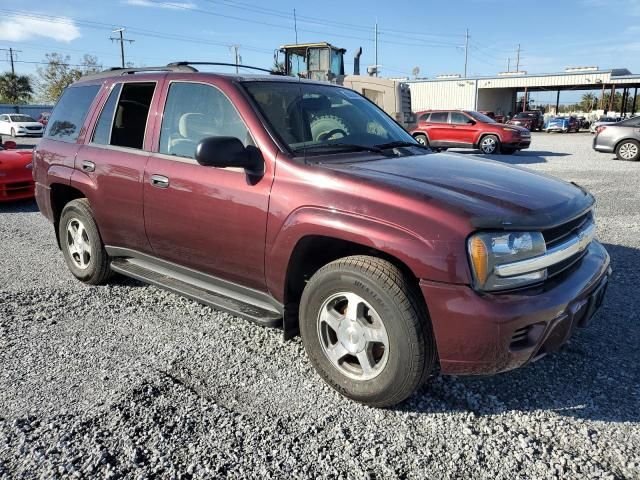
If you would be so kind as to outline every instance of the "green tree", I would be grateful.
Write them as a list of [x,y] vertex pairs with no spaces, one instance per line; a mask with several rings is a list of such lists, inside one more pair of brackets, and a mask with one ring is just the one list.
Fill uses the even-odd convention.
[[80,66],[75,66],[70,64],[71,60],[70,56],[63,56],[57,53],[47,53],[45,57],[46,66],[43,68],[39,67],[37,70],[39,78],[40,92],[42,99],[49,102],[56,102],[66,87],[84,75],[100,71],[101,67],[98,63],[97,57],[91,55],[85,54],[82,59]]
[[18,75],[8,72],[0,76],[0,101],[3,103],[9,103],[14,104],[25,103],[30,100],[33,93],[30,77],[23,75]]

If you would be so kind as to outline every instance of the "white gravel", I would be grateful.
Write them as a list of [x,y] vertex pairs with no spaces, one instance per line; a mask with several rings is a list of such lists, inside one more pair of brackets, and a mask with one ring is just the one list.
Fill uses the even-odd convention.
[[234,478],[453,479],[640,478],[640,293],[640,164],[615,161],[611,155],[592,152],[590,134],[534,134],[531,151],[495,158],[576,181],[596,194],[599,235],[611,254],[614,274],[603,309],[588,329],[580,330],[563,350],[523,369],[488,378],[440,377],[399,407],[387,411],[367,408],[344,399],[322,383],[307,361],[299,339],[284,343],[278,329],[265,329],[158,289],[122,277],[105,287],[86,287],[71,277],[56,246],[52,229],[31,201],[0,206],[0,478]]

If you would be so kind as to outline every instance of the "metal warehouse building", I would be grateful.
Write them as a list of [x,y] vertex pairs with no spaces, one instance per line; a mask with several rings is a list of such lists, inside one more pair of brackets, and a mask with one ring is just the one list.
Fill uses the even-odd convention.
[[[416,112],[429,109],[461,109],[493,111],[500,114],[506,114],[516,111],[516,104],[520,96],[528,99],[529,93],[537,91],[557,91],[556,107],[560,104],[560,92],[570,90],[595,90],[599,92],[598,98],[602,99],[605,92],[622,92],[623,96],[632,95],[635,100],[640,82],[640,75],[633,75],[626,69],[601,70],[596,67],[567,68],[564,72],[549,74],[528,74],[524,72],[508,72],[489,77],[463,78],[457,75],[442,76],[431,79],[406,81],[410,86],[412,101],[412,110]],[[640,106],[633,105],[633,112]],[[600,108],[607,109],[605,104]]]

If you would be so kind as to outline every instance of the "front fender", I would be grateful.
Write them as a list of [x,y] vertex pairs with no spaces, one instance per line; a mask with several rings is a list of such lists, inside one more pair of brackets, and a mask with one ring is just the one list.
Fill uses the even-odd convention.
[[304,238],[310,236],[322,236],[351,242],[381,251],[399,260],[409,268],[416,278],[452,283],[468,283],[469,273],[466,255],[461,255],[460,246],[447,241],[435,239],[427,239],[403,227],[373,218],[328,208],[314,207],[302,207],[289,215],[272,242],[267,245],[266,258],[266,275],[267,285],[272,295],[283,302],[289,260],[297,244]]

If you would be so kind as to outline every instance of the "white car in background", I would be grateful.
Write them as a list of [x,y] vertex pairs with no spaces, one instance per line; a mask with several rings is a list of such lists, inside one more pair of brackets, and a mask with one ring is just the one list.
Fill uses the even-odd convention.
[[591,133],[596,133],[597,127],[603,125],[609,125],[618,123],[621,119],[620,118],[612,117],[601,117],[600,119],[596,121],[591,123],[589,129]]
[[44,126],[28,115],[22,114],[2,114],[0,117],[0,134],[12,135],[12,137],[23,136],[42,136],[44,131]]

